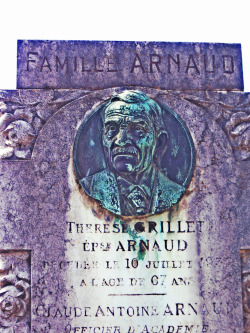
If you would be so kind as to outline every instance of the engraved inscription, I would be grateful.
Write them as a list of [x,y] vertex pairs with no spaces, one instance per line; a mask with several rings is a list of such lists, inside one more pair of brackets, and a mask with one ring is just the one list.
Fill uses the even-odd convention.
[[160,87],[166,89],[186,89],[210,90],[219,89],[228,91],[234,89],[243,90],[243,82],[241,52],[240,45],[234,44],[179,43],[112,42],[108,41],[104,42],[100,41],[95,42],[93,47],[90,41],[70,41],[66,42],[54,41],[18,41],[18,66],[17,84],[18,88],[67,88],[102,89],[117,86],[129,86]]
[[77,56],[69,57],[58,54],[52,57],[42,55],[37,52],[27,52],[26,57],[26,71],[31,72],[38,69],[41,72],[56,72],[69,73],[84,72],[88,73],[127,71],[131,73],[170,73],[182,72],[186,74],[194,73],[201,74],[202,72],[207,73],[216,73],[221,69],[222,73],[231,74],[235,73],[235,61],[233,55],[224,55],[220,56],[212,54],[212,55],[200,57],[193,54],[185,55],[185,56],[178,54],[166,54],[165,56],[155,53],[149,53],[146,57],[139,54],[134,54],[131,62],[126,64],[127,67],[119,68],[119,64],[121,63],[121,59],[116,59],[114,55],[108,56],[104,55],[100,56],[95,55],[91,57],[81,57]]

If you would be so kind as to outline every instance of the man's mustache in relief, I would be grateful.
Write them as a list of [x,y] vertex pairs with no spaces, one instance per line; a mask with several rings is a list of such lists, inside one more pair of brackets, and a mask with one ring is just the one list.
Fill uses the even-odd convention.
[[112,149],[112,157],[113,155],[122,154],[131,154],[136,155],[138,154],[138,150],[134,147],[116,147]]

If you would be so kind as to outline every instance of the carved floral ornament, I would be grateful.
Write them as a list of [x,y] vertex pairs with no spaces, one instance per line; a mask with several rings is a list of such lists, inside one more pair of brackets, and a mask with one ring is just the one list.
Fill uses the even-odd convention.
[[[22,321],[24,317],[28,314],[30,305],[30,281],[28,277],[25,273],[15,273],[12,268],[2,271],[0,271],[1,275],[0,282],[0,332],[7,333],[16,333],[18,329],[17,326],[22,327],[22,332],[26,333],[26,325],[22,326]],[[19,325],[21,322],[21,326]]]
[[71,101],[85,95],[87,91],[83,90],[77,91],[61,91],[46,90],[41,92],[33,91],[27,91],[23,92],[19,91],[11,92],[4,92],[0,93],[0,159],[9,159],[13,160],[28,159],[31,157],[32,152],[35,141],[41,129],[50,117],[62,107]]
[[199,92],[195,95],[184,93],[178,93],[181,97],[194,104],[205,109],[216,121],[220,126],[227,136],[233,149],[236,160],[248,160],[250,157],[250,93],[240,93],[214,92],[206,91],[204,92]]
[[12,113],[8,112],[4,112],[7,110],[7,106],[2,101],[0,104],[1,117],[0,115],[0,128],[2,143],[2,147],[0,150],[0,158],[8,158],[14,156],[21,159],[28,158],[30,157],[31,149],[36,136],[35,130],[31,124],[33,119],[33,113],[28,109],[18,109]]
[[243,296],[243,305],[244,323],[244,327],[245,331],[243,332],[249,332],[250,330],[250,271],[243,271],[242,276]]

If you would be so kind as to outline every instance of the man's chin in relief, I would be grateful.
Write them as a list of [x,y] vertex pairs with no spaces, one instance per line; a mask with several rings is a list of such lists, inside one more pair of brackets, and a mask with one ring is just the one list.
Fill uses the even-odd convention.
[[117,169],[117,173],[121,173],[121,176],[124,172],[125,176],[127,173],[131,173],[135,172],[136,163],[136,159],[132,156],[128,156],[124,155],[122,156],[117,155],[113,160],[113,166],[116,171]]
[[139,154],[136,148],[130,147],[125,148],[117,147],[116,147],[111,150],[111,162],[114,170],[115,170],[119,173],[130,173],[135,172],[137,164],[138,164],[138,158]]
[[111,157],[109,160],[109,168],[116,176],[122,177],[135,184],[139,184],[142,179],[144,174],[149,172],[154,165],[153,165],[151,156],[147,156],[137,149],[132,147],[124,149],[125,148],[114,148],[111,152]]

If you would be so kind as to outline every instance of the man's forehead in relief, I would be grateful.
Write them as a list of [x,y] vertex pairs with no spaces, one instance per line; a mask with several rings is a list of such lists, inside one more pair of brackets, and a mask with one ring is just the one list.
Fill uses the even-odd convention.
[[162,117],[162,111],[159,105],[153,100],[143,93],[138,91],[123,91],[123,92],[115,95],[111,98],[105,110],[104,118],[104,122],[110,118],[114,116],[125,116],[123,115],[131,116],[137,118],[142,118],[149,122],[153,122],[157,130],[164,129],[164,125]]

